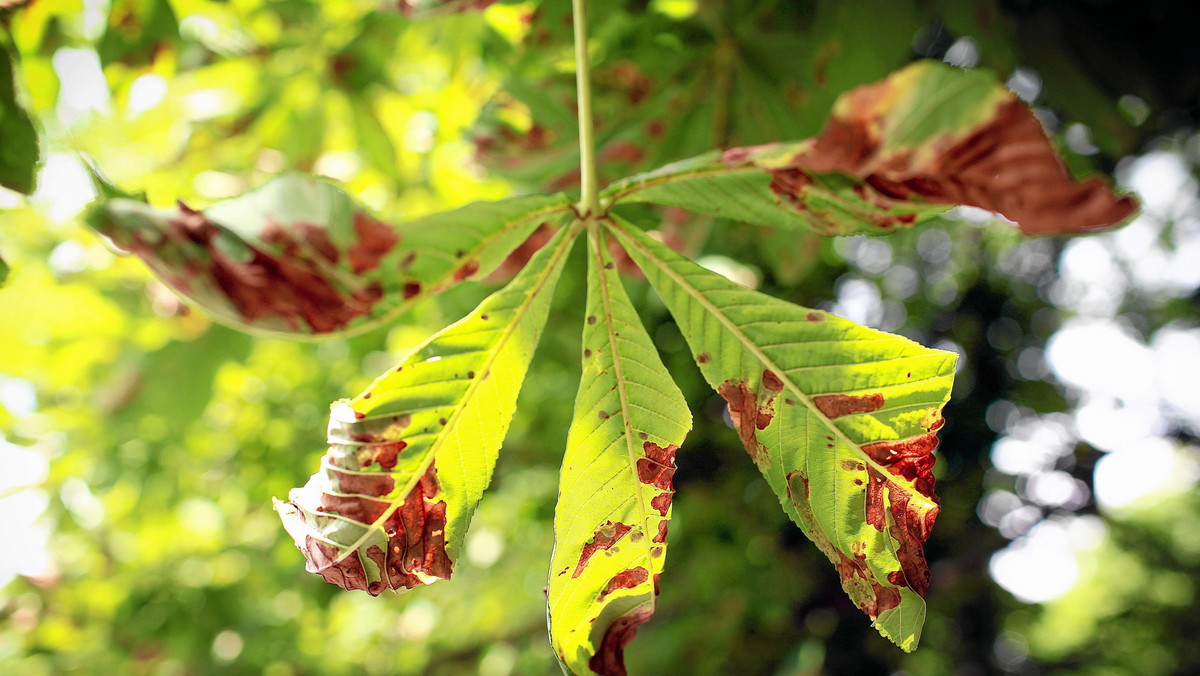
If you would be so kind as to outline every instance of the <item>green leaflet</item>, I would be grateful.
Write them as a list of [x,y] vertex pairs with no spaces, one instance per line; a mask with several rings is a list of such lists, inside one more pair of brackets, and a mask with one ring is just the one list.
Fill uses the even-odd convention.
[[254,332],[292,337],[359,333],[398,315],[418,300],[459,282],[491,273],[543,223],[558,223],[569,209],[566,195],[518,197],[498,202],[481,202],[395,226],[376,220],[335,185],[296,174],[281,176],[253,191],[198,212],[180,204],[177,211],[160,211],[133,199],[104,199],[88,216],[90,225],[120,246],[137,254],[172,288],[225,323]]
[[1075,181],[1068,173],[1032,112],[985,72],[962,70],[933,61],[921,61],[879,82],[859,87],[840,96],[822,134],[806,141],[735,148],[702,155],[615,183],[601,194],[608,202],[639,201],[689,209],[754,224],[814,231],[821,234],[880,233],[911,225],[956,205],[970,205],[998,212],[1018,223],[1026,234],[1075,233],[1111,227],[1130,217],[1137,208],[1133,198],[1119,196],[1098,179]]
[[840,174],[808,174],[789,166],[794,159],[810,148],[810,141],[715,151],[671,164],[656,170],[619,181],[603,191],[602,196],[616,203],[631,201],[646,202],[689,210],[753,224],[830,235],[851,234],[857,232],[880,233],[943,213],[947,207],[913,202],[880,205],[862,198],[854,191],[862,189],[860,182]]
[[284,525],[308,560],[307,569],[344,588],[363,589],[375,596],[385,589],[399,590],[450,577],[475,507],[490,481],[497,455],[515,409],[517,395],[546,320],[552,292],[578,227],[557,235],[508,286],[485,299],[470,315],[433,336],[356,398],[334,403],[330,417],[328,450],[317,473],[301,488],[292,490],[287,503],[275,501]]
[[925,348],[909,340],[869,329],[823,312],[806,309],[748,289],[699,267],[632,227],[614,223],[614,231],[672,312],[706,379],[725,399],[741,440],[794,521],[837,567],[844,589],[883,634],[909,652],[917,646],[925,611],[923,597],[930,579],[922,548],[938,512],[931,471],[943,404],[949,399],[956,357],[951,353]]
[[670,517],[675,453],[691,426],[691,415],[624,291],[600,233],[593,232],[589,242],[587,316],[583,334],[583,372],[560,478],[559,498],[555,518],[555,543],[548,583],[548,614],[551,642],[565,670],[574,673],[624,674],[623,650],[640,625],[652,617],[665,555],[667,528]]
[[35,172],[40,154],[36,129],[29,115],[18,103],[14,84],[14,62],[8,50],[8,42],[0,37],[0,140],[0,186],[28,195],[34,190]]

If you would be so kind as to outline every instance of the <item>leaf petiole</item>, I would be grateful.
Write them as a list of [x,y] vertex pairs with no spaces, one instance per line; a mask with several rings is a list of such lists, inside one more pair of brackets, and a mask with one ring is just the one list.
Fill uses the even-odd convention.
[[598,195],[598,181],[596,173],[596,163],[589,66],[587,28],[587,7],[586,0],[572,0],[575,50],[580,149],[581,196],[577,209],[583,217],[600,213]]

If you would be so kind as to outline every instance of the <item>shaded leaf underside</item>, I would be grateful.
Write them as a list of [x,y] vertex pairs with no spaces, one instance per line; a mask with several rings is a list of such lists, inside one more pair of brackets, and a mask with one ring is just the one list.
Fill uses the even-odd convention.
[[1072,180],[1031,110],[984,72],[962,70],[933,61],[920,61],[880,82],[860,87],[840,96],[823,134],[807,141],[735,148],[689,159],[613,184],[602,195],[612,202],[635,201],[680,207],[755,224],[813,231],[826,235],[885,232],[913,224],[955,205],[969,205],[997,212],[1018,223],[1026,234],[1080,233],[1113,226],[1131,217],[1137,206],[1131,197],[1117,195],[1100,179]]
[[111,199],[94,208],[89,217],[92,226],[141,258],[173,289],[226,323],[261,333],[295,336],[355,333],[374,326],[408,309],[414,302],[464,280],[480,278],[494,270],[543,223],[557,224],[567,212],[568,200],[565,195],[531,196],[468,205],[458,210],[393,225],[376,220],[336,186],[299,175],[284,175],[245,195],[219,203],[200,213],[180,203],[176,212],[158,210],[135,200]]
[[34,188],[35,172],[39,157],[39,152],[37,132],[30,116],[18,103],[14,85],[14,64],[3,40],[0,40],[0,140],[0,186],[25,194],[30,194]]
[[307,569],[344,588],[365,590],[375,596],[385,589],[401,590],[450,576],[475,507],[490,480],[497,455],[515,409],[517,395],[546,320],[552,293],[575,233],[560,232],[508,286],[486,298],[469,316],[436,334],[356,398],[333,405],[329,427],[329,447],[319,470],[304,487],[292,491],[287,502],[275,503],[286,528],[308,560]]
[[847,594],[876,624],[881,633],[908,651],[915,648],[920,632],[930,575],[922,549],[938,512],[931,473],[943,406],[950,396],[956,355],[923,347],[906,339],[865,328],[823,312],[807,309],[749,290],[696,265],[632,227],[617,225],[613,229],[674,316],[706,380],[725,399],[742,442],[791,517],[835,565]]
[[675,454],[692,423],[682,392],[674,384],[621,285],[616,269],[600,232],[593,232],[589,242],[587,312],[583,335],[583,371],[562,467],[555,521],[555,543],[547,590],[550,638],[561,663],[573,673],[624,674],[623,651],[639,626],[653,615],[665,557],[667,529],[671,511]]

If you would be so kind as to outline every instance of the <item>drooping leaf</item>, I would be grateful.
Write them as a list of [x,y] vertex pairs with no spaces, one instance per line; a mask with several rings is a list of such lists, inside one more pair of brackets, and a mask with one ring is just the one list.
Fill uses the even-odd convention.
[[1113,226],[1133,215],[1137,205],[1131,197],[1117,195],[1098,178],[1080,182],[1071,178],[1030,109],[983,71],[967,71],[924,60],[899,71],[882,81],[854,89],[839,98],[823,134],[807,141],[736,148],[695,157],[616,183],[603,192],[610,201],[640,201],[684,208],[757,224],[786,228],[808,228],[825,235],[887,231],[912,224],[955,205],[968,205],[996,211],[1017,222],[1026,234],[1080,233]]
[[37,131],[29,115],[17,102],[14,84],[14,65],[5,43],[0,40],[0,185],[24,194],[29,194],[34,190],[35,171],[39,158],[39,151]]
[[790,516],[835,565],[848,596],[872,619],[880,632],[909,652],[917,646],[925,611],[923,597],[930,583],[923,547],[939,510],[931,471],[943,407],[950,395],[956,355],[926,348],[905,338],[869,329],[824,312],[804,308],[745,288],[702,268],[632,227],[616,226],[619,238],[671,311],[706,380],[725,400],[742,442]]
[[508,286],[486,298],[469,316],[436,334],[354,399],[336,402],[331,409],[328,438],[329,447],[319,469],[302,488],[291,490],[288,502],[275,501],[284,524],[307,560],[307,569],[346,589],[363,589],[376,596],[385,589],[400,590],[451,577],[472,513],[490,480],[497,455],[515,409],[517,395],[546,320],[552,293],[575,231],[559,233]]
[[301,175],[284,175],[251,192],[197,212],[180,203],[176,211],[159,210],[132,199],[107,199],[89,213],[89,223],[120,246],[140,256],[174,290],[230,325],[263,333],[292,335],[347,333],[365,330],[405,310],[414,302],[460,281],[485,275],[496,267],[543,222],[557,222],[569,207],[565,195],[520,197],[493,203],[479,203],[393,226],[375,219],[336,186]]
[[560,478],[559,498],[555,519],[555,543],[547,591],[548,617],[552,644],[562,664],[572,673],[625,674],[622,652],[641,624],[653,615],[665,554],[676,452],[692,424],[684,398],[666,370],[621,285],[618,273],[599,232],[589,240],[587,315],[583,335],[583,371]]

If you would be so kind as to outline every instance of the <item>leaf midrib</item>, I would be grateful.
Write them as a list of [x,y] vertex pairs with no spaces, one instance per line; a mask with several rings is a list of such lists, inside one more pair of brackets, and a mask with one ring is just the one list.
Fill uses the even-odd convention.
[[[637,455],[630,415],[630,407],[622,365],[613,323],[614,319],[608,285],[609,281],[606,271],[603,249],[602,235],[598,228],[592,228],[589,233],[596,267],[609,342],[609,349],[613,359],[613,371],[620,400],[623,429],[629,460],[628,470],[631,474],[637,497],[636,501],[644,534],[642,540],[644,546],[647,572],[652,574],[653,570],[650,542],[651,536],[643,492],[643,484],[639,479],[637,471]],[[650,606],[655,606],[655,596],[651,594]]]
[[809,395],[801,391],[785,372],[781,369],[718,308],[710,303],[701,293],[640,242],[627,233],[624,226],[609,218],[605,222],[626,241],[635,247],[717,320],[757,359],[783,382],[818,421],[833,431],[835,435],[861,457],[862,461],[893,482],[909,488],[912,495],[917,496],[929,509],[937,505],[917,489],[913,483],[891,472],[864,452],[861,446],[855,442],[816,407]]

